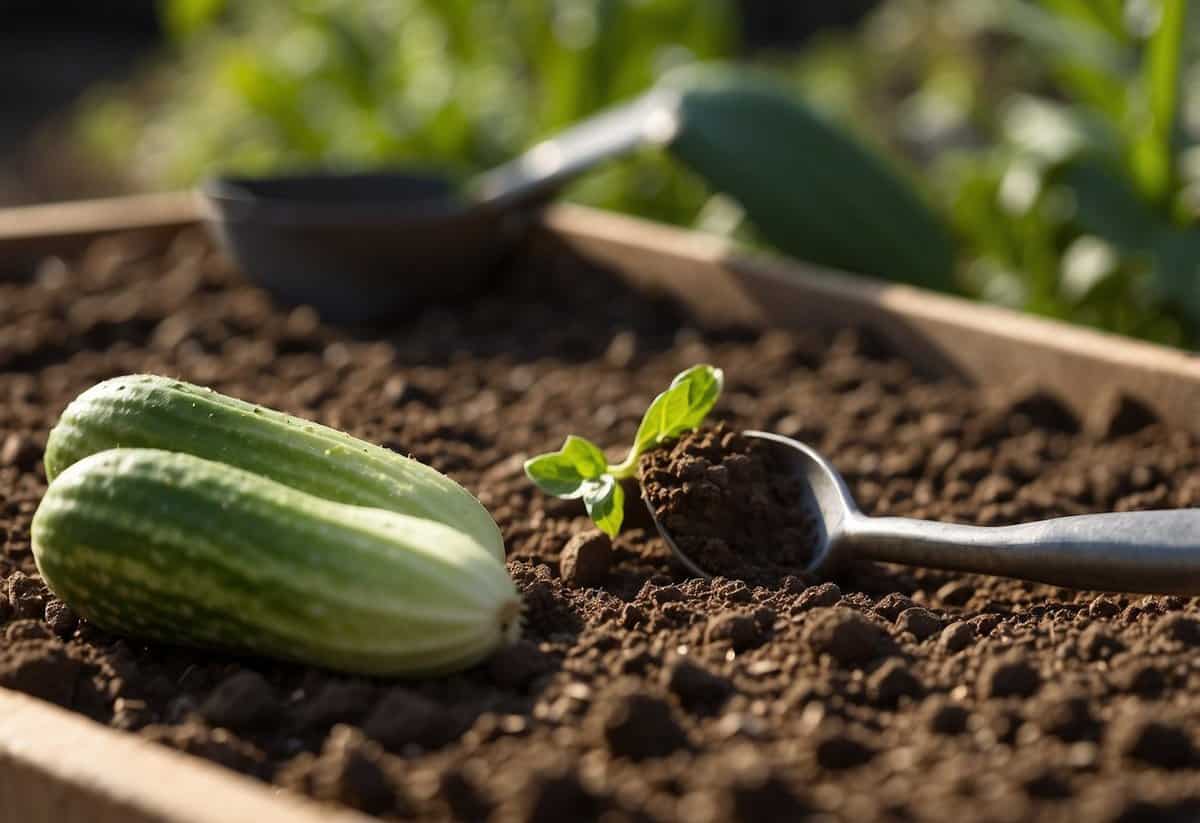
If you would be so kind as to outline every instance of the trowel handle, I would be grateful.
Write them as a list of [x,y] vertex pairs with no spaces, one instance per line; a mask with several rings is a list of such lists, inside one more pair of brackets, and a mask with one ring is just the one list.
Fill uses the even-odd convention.
[[662,145],[672,142],[679,129],[678,94],[668,89],[655,89],[631,101],[603,111],[555,136],[537,144],[512,161],[480,175],[470,182],[469,189],[477,202],[495,206],[508,206],[549,200],[568,181],[606,160],[625,154],[645,145]]
[[1015,577],[1077,589],[1200,596],[1200,509],[1082,515],[1010,526],[982,527],[890,517],[870,518],[861,516],[846,524],[843,540],[848,541],[855,556],[896,563]]

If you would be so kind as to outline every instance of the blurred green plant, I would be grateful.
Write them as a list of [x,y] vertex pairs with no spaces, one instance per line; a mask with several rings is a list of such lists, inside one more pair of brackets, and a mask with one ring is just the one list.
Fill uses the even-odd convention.
[[[1045,0],[1039,5],[1011,1],[993,25],[1012,34],[1045,62],[1048,80],[1042,88],[1015,94],[1002,102],[995,146],[974,154],[965,166],[947,167],[955,218],[978,257],[977,273],[994,261],[1011,274],[1022,271],[1024,308],[1173,344],[1194,343],[1200,324],[1200,233],[1195,185],[1183,175],[1185,161],[1198,136],[1180,117],[1180,91],[1185,71],[1200,55],[1187,31],[1186,0],[1163,0],[1120,3]],[[993,190],[991,211],[979,211],[979,191]],[[983,238],[1002,226],[1008,236],[987,244]]]
[[[172,47],[145,78],[143,91],[101,90],[86,103],[80,123],[84,142],[111,165],[128,166],[132,146],[138,185],[152,187],[187,185],[216,170],[255,173],[302,167],[349,168],[413,162],[462,175],[500,163],[537,139],[613,102],[635,95],[676,65],[726,55],[736,46],[736,19],[729,0],[267,0],[236,4],[225,0],[165,0],[160,7]],[[690,223],[708,195],[699,182],[653,152],[604,169],[579,183],[573,195],[592,204]]]
[[889,0],[857,32],[818,43],[788,69],[809,98],[928,173],[927,179],[959,237],[961,281],[967,293],[1025,310],[1176,345],[1194,345],[1200,338],[1200,103],[1200,13],[1187,14],[1187,0]]

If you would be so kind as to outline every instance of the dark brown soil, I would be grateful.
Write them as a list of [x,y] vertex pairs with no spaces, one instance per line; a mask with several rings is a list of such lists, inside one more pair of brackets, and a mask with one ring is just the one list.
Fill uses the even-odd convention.
[[760,439],[744,436],[721,423],[686,435],[641,457],[640,475],[645,497],[680,550],[707,573],[754,584],[777,585],[784,576],[802,574],[812,556],[817,538],[814,512],[806,503],[803,481],[790,471],[778,452]]
[[[687,579],[646,524],[635,522],[610,545],[581,537],[563,562],[567,542],[591,528],[578,503],[546,498],[523,477],[522,461],[576,432],[620,450],[631,440],[645,405],[680,369],[699,361],[720,364],[728,379],[715,419],[803,438],[831,456],[866,511],[994,524],[1098,510],[1190,506],[1200,503],[1200,443],[1127,402],[1115,404],[1108,431],[1086,431],[1052,395],[1014,389],[1003,406],[985,406],[976,387],[926,380],[863,334],[701,333],[671,304],[637,297],[570,258],[535,270],[520,267],[469,309],[430,307],[374,334],[327,326],[308,309],[281,309],[221,263],[201,236],[187,232],[164,254],[152,254],[136,238],[96,243],[79,262],[51,261],[0,286],[0,685],[24,690],[119,728],[317,797],[389,817],[428,820],[794,821],[810,813],[843,820],[1185,820],[1200,815],[1200,603],[1196,598],[1097,595],[1016,581],[869,565],[831,583],[790,576],[766,585]],[[29,521],[45,486],[40,460],[47,430],[70,398],[102,378],[135,371],[166,373],[328,423],[432,463],[478,493],[503,527],[513,574],[528,604],[524,639],[485,664],[458,676],[405,683],[347,677],[301,667],[141,644],[106,635],[73,616],[41,586],[29,551]]]

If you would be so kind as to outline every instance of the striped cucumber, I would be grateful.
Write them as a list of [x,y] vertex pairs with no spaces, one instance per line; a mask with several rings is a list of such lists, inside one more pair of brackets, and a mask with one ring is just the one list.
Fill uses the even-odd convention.
[[426,465],[325,426],[219,394],[213,390],[155,375],[131,375],[103,381],[82,394],[68,406],[50,433],[45,454],[46,474],[51,480],[81,458],[117,447],[141,447],[186,453],[253,472],[315,496],[342,503],[384,509],[446,524],[472,537],[502,562],[504,558],[503,540],[497,525],[481,503],[457,483]]
[[319,498],[259,475],[183,453],[120,448],[85,457],[57,475],[36,512],[32,528],[33,553],[42,576],[53,591],[85,617],[107,630],[157,641],[264,655],[372,675],[429,675],[461,669],[482,659],[517,632],[521,602],[503,564],[472,538],[442,523],[375,508],[362,508]]

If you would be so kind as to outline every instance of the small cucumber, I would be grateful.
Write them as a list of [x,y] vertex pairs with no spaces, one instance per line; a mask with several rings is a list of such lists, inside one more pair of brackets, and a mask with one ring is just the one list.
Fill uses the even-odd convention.
[[33,551],[40,573],[54,593],[103,629],[157,641],[265,655],[371,675],[430,675],[461,669],[482,659],[517,632],[521,602],[503,564],[468,535],[432,520],[322,499],[247,471],[182,453],[124,448],[101,452],[74,463],[55,478],[34,516],[32,530]]
[[156,375],[132,375],[110,379],[93,386],[69,404],[49,436],[45,456],[46,475],[51,480],[80,459],[111,448],[136,447],[182,452],[256,473],[320,498],[353,505],[379,508],[443,523],[471,536],[499,560],[505,559],[503,540],[497,525],[482,504],[461,486],[427,465],[322,425],[219,394],[212,390]]

